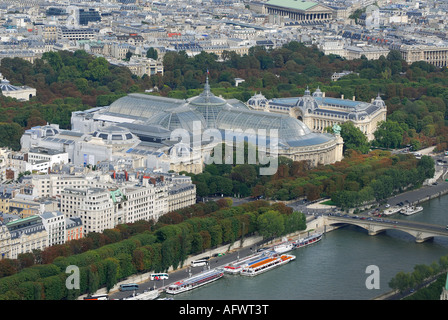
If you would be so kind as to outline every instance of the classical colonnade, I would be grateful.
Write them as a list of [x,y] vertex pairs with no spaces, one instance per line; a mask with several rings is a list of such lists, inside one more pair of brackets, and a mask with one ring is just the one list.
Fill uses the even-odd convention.
[[323,12],[309,13],[289,10],[287,9],[282,9],[270,7],[266,7],[267,13],[273,15],[288,16],[292,19],[300,22],[323,21],[327,21],[331,19],[332,14]]

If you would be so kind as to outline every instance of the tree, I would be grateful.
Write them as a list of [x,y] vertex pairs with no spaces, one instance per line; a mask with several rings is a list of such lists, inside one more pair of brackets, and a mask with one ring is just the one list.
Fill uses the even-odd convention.
[[105,273],[106,279],[106,283],[105,283],[107,291],[109,292],[117,282],[119,263],[117,259],[111,258],[106,258],[104,262]]
[[15,123],[0,123],[0,147],[5,147],[9,146],[10,147],[14,150],[20,150],[20,139],[22,135],[24,130],[19,124]]
[[58,71],[64,66],[61,56],[59,53],[60,52],[49,51],[51,52],[47,52],[43,53],[42,58],[44,60],[46,60],[53,69],[53,70],[57,72]]
[[108,67],[109,64],[106,59],[102,57],[98,57],[88,64],[87,68],[84,73],[86,78],[90,80],[97,81],[103,80],[103,78],[104,78],[110,74],[110,71]]
[[391,62],[396,61],[403,61],[403,59],[400,51],[398,50],[390,50],[386,58],[387,60]]
[[398,122],[393,121],[389,120],[381,122],[378,127],[374,134],[376,140],[375,143],[378,146],[386,148],[396,148],[400,146],[402,142],[403,138],[404,129],[400,126]]
[[272,210],[270,210],[260,215],[257,219],[258,230],[261,236],[262,235],[264,239],[266,239],[282,235],[285,229],[284,220],[283,216],[279,212]]
[[151,47],[147,50],[146,57],[149,58],[156,60],[158,59],[158,51],[152,47]]
[[341,124],[341,136],[344,142],[344,152],[348,149],[352,149],[364,154],[368,153],[370,149],[370,146],[367,139],[366,135],[358,128],[354,126],[353,122],[348,121]]
[[422,181],[426,179],[434,177],[435,171],[435,166],[434,168],[435,163],[433,158],[429,156],[423,155],[417,165],[417,170],[421,173],[421,177]]
[[133,54],[132,52],[128,50],[126,53],[125,58],[124,60],[127,61],[129,61]]
[[400,271],[400,272],[396,274],[396,276],[391,279],[389,283],[389,287],[395,290],[400,290],[398,291],[402,292],[408,288],[410,288],[413,284],[412,276],[408,273],[406,273],[402,271]]

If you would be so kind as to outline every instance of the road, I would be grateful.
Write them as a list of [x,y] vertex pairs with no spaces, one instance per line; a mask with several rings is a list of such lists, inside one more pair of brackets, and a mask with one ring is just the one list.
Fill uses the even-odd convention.
[[445,192],[448,190],[448,182],[444,181],[440,182],[436,185],[424,186],[419,189],[406,192],[393,197],[388,199],[387,202],[389,205],[394,206],[401,202],[405,203],[404,204],[416,202],[420,201],[429,197],[432,197]]

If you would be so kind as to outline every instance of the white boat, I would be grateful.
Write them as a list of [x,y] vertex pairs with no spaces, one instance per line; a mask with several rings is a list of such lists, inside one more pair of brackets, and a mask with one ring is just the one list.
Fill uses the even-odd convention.
[[166,294],[177,294],[185,292],[196,288],[217,280],[224,276],[223,271],[216,269],[212,269],[214,270],[206,271],[194,276],[174,283],[168,286],[166,290]]
[[280,254],[293,250],[294,248],[294,244],[291,242],[286,242],[275,246],[272,248],[274,252]]
[[293,242],[294,248],[299,248],[307,246],[317,242],[321,240],[322,238],[322,233],[316,233],[305,238],[299,239]]
[[274,254],[274,255],[266,257],[261,261],[251,264],[247,266],[242,269],[240,274],[246,276],[255,276],[285,264],[291,261],[295,260],[296,257],[292,255],[278,255]]
[[239,274],[243,267],[244,267],[260,259],[266,255],[265,253],[257,253],[255,254],[254,254],[236,261],[232,262],[224,267],[224,272],[231,274]]
[[385,215],[390,215],[400,212],[402,208],[398,206],[394,206],[384,210],[382,214]]
[[400,213],[406,215],[410,215],[423,211],[423,207],[419,206],[408,206],[402,209],[401,209]]
[[122,299],[125,300],[153,300],[157,299],[160,295],[159,291],[157,290],[152,290],[150,291],[146,291],[142,293],[133,295],[133,296],[126,298]]

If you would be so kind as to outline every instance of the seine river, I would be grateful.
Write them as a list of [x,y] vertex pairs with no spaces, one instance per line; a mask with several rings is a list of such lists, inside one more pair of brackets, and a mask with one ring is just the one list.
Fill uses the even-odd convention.
[[[448,254],[448,238],[438,237],[431,241],[417,244],[412,236],[400,231],[393,230],[374,236],[370,236],[362,229],[354,226],[350,226],[326,233],[321,241],[309,247],[294,250],[290,253],[296,256],[296,260],[281,267],[255,277],[234,276],[226,274],[222,279],[198,289],[175,296],[174,300],[305,300],[309,299],[318,300],[367,300],[390,291],[388,283],[399,271],[412,272],[415,265],[422,264],[429,265],[440,257]],[[431,200],[422,204],[424,211],[411,216],[395,215],[391,218],[402,219],[407,219],[436,224],[448,225],[448,195],[439,198]],[[380,277],[380,289],[367,289],[366,280],[371,273],[366,273],[366,268],[371,265],[379,267]]]

